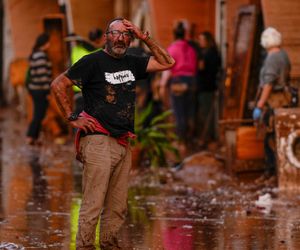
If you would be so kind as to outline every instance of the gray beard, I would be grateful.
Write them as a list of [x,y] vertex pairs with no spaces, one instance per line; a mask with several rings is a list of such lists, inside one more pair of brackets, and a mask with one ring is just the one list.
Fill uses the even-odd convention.
[[125,56],[126,54],[127,49],[126,51],[125,49],[125,52],[123,54],[115,53],[112,48],[113,47],[108,46],[107,49],[108,53],[115,58],[121,58]]

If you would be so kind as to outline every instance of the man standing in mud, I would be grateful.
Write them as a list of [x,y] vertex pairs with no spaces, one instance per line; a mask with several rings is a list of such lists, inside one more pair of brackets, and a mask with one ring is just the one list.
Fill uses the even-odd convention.
[[[106,40],[105,49],[85,56],[64,73],[57,77],[51,85],[59,106],[72,127],[79,129],[80,133],[77,148],[77,156],[83,163],[83,175],[82,185],[83,195],[79,218],[79,225],[76,242],[77,249],[94,249],[95,231],[98,220],[101,214],[100,231],[100,241],[101,249],[120,249],[117,238],[118,232],[125,219],[127,207],[127,192],[129,171],[131,166],[131,153],[127,138],[134,136],[135,81],[147,77],[147,72],[161,71],[171,68],[175,62],[173,58],[149,36],[149,32],[143,32],[129,21],[123,18],[116,18],[108,23],[105,36]],[[74,83],[81,87],[84,100],[84,110],[79,116],[72,112],[71,103],[67,93]],[[134,38],[142,40],[149,48],[154,56],[141,57],[126,55],[127,49]]]

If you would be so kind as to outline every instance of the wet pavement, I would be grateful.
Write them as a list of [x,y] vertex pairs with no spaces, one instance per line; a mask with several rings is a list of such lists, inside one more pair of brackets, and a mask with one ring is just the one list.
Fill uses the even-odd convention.
[[[198,156],[197,161],[188,162],[181,170],[174,172],[165,169],[152,171],[146,170],[132,177],[129,193],[129,208],[127,220],[120,237],[125,249],[145,249],[188,250],[197,249],[201,250],[226,249],[283,249],[292,250],[300,249],[300,194],[286,194],[279,192],[273,181],[258,181],[251,175],[229,176],[223,172],[222,164],[215,161],[208,155]],[[29,147],[24,144],[25,120],[9,111],[2,112],[0,119],[0,183],[0,249],[75,249],[75,239],[79,209],[81,200],[81,167],[74,159],[73,144],[57,145],[44,139],[42,147]]]

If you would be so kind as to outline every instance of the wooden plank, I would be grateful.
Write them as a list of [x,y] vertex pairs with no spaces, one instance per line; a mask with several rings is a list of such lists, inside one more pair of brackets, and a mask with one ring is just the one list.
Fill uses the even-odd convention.
[[[225,5],[226,7],[226,23],[227,23],[226,27],[227,47],[227,55],[231,55],[232,54],[235,29],[232,27],[235,27],[237,16],[237,11],[238,11],[240,7],[245,6],[250,4],[254,4],[255,6],[259,8],[260,6],[260,0],[235,0],[233,1],[226,1]],[[228,62],[230,65],[231,61],[231,58],[228,58]]]
[[291,74],[293,78],[300,78],[300,62],[299,58],[300,52],[300,14],[299,16],[300,8],[300,1],[290,0],[284,0],[286,1],[278,0],[261,0],[262,6],[264,21],[266,27],[270,26],[276,28],[282,34],[283,38],[283,45],[290,57],[292,65],[292,69]]
[[225,84],[225,96],[224,115],[224,119],[239,119],[243,118],[243,115],[245,103],[252,57],[253,48],[255,39],[255,35],[257,23],[257,8],[253,5],[248,5],[240,8],[238,12],[237,17],[235,28],[234,45],[230,59],[231,63],[228,68],[228,72],[227,78]]

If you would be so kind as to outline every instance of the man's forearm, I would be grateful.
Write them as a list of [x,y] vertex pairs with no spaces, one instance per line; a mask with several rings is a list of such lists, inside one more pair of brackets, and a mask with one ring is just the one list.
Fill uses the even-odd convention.
[[70,99],[67,93],[68,93],[68,89],[72,86],[72,82],[66,77],[64,75],[60,75],[53,81],[51,85],[51,89],[54,94],[56,101],[61,111],[66,119],[67,119],[72,111],[72,107]]
[[272,84],[265,84],[263,87],[261,95],[258,102],[257,103],[257,107],[259,108],[263,108],[263,107],[267,101],[272,91]]
[[[170,68],[175,64],[175,60],[171,57],[167,51],[160,46],[149,36],[149,32],[143,32],[136,26],[128,20],[124,19],[123,23],[128,30],[132,32],[134,37],[143,41],[148,47],[152,53],[153,55],[154,62],[150,62],[151,65],[148,64],[147,69],[148,72],[163,70],[169,69]],[[151,58],[149,59],[152,61]]]
[[167,51],[157,44],[157,42],[148,35],[144,40],[143,38],[144,43],[148,46],[156,60],[161,64],[164,65],[169,65],[174,63],[175,62],[173,58],[171,57]]

